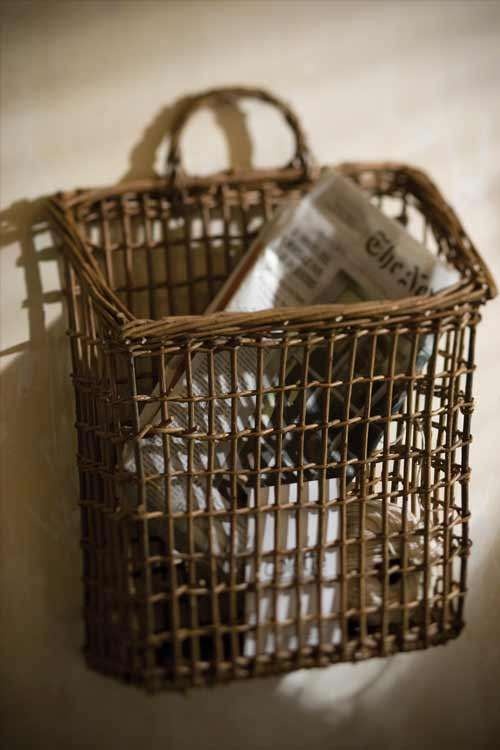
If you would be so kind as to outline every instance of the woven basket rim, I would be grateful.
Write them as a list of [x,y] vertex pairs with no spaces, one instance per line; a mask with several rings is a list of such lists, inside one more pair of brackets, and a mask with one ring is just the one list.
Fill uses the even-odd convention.
[[413,313],[423,315],[447,308],[484,302],[497,296],[497,288],[491,272],[470,239],[457,216],[428,175],[418,168],[399,162],[369,162],[344,162],[338,165],[314,168],[306,179],[302,169],[295,167],[269,170],[225,171],[201,177],[191,175],[175,186],[181,195],[197,189],[201,193],[223,188],[231,189],[239,186],[261,188],[266,181],[287,184],[313,182],[324,170],[333,168],[351,177],[364,172],[381,175],[385,173],[404,173],[415,189],[407,191],[429,206],[451,239],[467,270],[458,269],[462,278],[460,282],[438,293],[424,297],[403,297],[397,300],[368,301],[348,304],[315,305],[298,308],[278,308],[248,313],[215,312],[210,314],[165,316],[154,320],[136,317],[118,298],[106,281],[97,263],[80,234],[71,212],[77,206],[131,193],[152,192],[158,191],[167,194],[173,189],[160,177],[120,183],[106,187],[82,189],[57,194],[49,199],[48,205],[54,223],[63,237],[62,250],[85,278],[91,294],[117,335],[127,344],[134,340],[171,337],[180,335],[199,336],[238,334],[254,326],[299,327],[315,323],[344,325],[350,320],[358,325],[365,320],[390,320]]

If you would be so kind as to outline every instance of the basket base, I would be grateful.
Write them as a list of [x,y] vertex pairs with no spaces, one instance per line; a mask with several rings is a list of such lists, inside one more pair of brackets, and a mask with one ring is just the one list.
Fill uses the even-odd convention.
[[215,667],[209,663],[200,663],[200,667],[194,670],[189,666],[184,666],[175,674],[171,669],[160,667],[133,672],[124,670],[115,663],[101,658],[92,653],[90,649],[83,649],[87,667],[99,673],[153,693],[166,690],[185,691],[194,687],[204,687],[225,684],[235,681],[284,675],[298,670],[323,668],[342,663],[359,663],[370,659],[388,657],[401,653],[408,653],[447,644],[460,636],[465,624],[455,623],[444,631],[432,625],[427,632],[427,636],[399,643],[395,636],[389,636],[384,643],[374,641],[361,647],[355,643],[349,643],[344,650],[334,646],[329,654],[325,648],[311,647],[303,649],[301,653],[282,657],[266,655],[250,660],[242,658],[236,664],[231,662],[222,662]]

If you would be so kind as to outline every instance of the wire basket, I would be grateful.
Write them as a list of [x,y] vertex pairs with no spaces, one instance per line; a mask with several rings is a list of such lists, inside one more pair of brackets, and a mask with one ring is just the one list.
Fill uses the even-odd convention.
[[[416,169],[392,163],[346,164],[337,167],[367,191],[383,211],[403,222],[412,234],[459,270],[461,282],[431,297],[268,310],[254,313],[203,313],[264,223],[284,201],[298,200],[322,174],[312,163],[299,121],[286,105],[264,91],[242,87],[210,91],[190,98],[178,114],[172,132],[166,177],[61,195],[50,202],[65,261],[77,421],[87,661],[93,668],[154,689],[221,682],[424,648],[456,638],[463,626],[469,547],[469,455],[475,334],[481,305],[496,294],[494,282],[459,221],[429,178]],[[201,105],[250,96],[277,107],[295,134],[295,158],[284,169],[221,172],[208,177],[188,177],[180,167],[179,138],[187,119]],[[315,389],[322,411],[312,424],[302,408],[299,420],[289,421],[287,406],[292,397],[303,404]],[[171,390],[168,373],[180,357],[184,365],[183,388]],[[263,422],[263,404],[271,395],[277,416],[271,424]],[[285,373],[291,356],[302,364],[292,383]],[[415,365],[423,341],[430,348],[426,368]],[[350,365],[340,374],[334,369],[340,349]],[[253,389],[242,374],[242,361],[252,370]],[[154,404],[157,418],[144,420],[144,409]],[[283,460],[292,437],[296,448],[291,460]],[[206,377],[194,379],[194,369],[202,362]],[[226,373],[222,382],[216,375],[222,357]],[[270,358],[278,364],[266,380]],[[328,447],[333,434],[337,447],[333,455]]]

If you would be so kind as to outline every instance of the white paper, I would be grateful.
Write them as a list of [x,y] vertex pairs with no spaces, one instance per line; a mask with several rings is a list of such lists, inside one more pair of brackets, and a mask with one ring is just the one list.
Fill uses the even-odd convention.
[[369,201],[365,193],[350,180],[333,171],[320,181],[295,208],[287,205],[256,242],[263,247],[259,258],[226,306],[227,311],[254,311],[275,307],[344,302],[351,291],[335,281],[337,277],[348,275],[362,300],[395,299],[406,296],[423,295],[438,291],[458,281],[461,277],[456,269],[446,265],[409,234],[400,223],[388,217]]
[[[274,307],[351,302],[428,294],[459,281],[458,271],[445,265],[406,232],[400,224],[384,215],[353,182],[333,172],[324,177],[297,206],[286,205],[264,229],[256,241],[262,252],[226,306],[227,311],[251,311]],[[170,467],[165,466],[162,436],[146,437],[140,442],[146,475],[164,475],[167,469],[184,473],[208,470],[208,441],[196,440],[191,466],[183,435],[209,433],[208,404],[202,397],[208,395],[208,354],[201,352],[191,355],[192,389],[189,395],[185,371],[169,393],[180,401],[169,404],[170,427],[179,429],[180,446],[171,450]],[[277,614],[280,643],[275,643],[273,626],[274,604],[272,588],[262,592],[259,601],[260,640],[257,644],[253,630],[245,637],[244,652],[247,656],[297,648],[296,621],[298,611],[295,587],[277,592]],[[216,481],[193,477],[189,484],[184,476],[170,478],[170,507],[165,500],[164,480],[149,483],[148,502],[158,509],[183,512],[190,506],[207,511],[210,499],[213,509],[229,511],[236,500]],[[256,572],[251,558],[244,566],[244,579],[250,584],[245,599],[245,622],[257,624],[256,596],[251,590],[257,574],[262,582],[282,584],[295,579],[295,550],[309,544],[306,539],[296,539],[295,512],[287,511],[281,523],[280,546],[290,551],[289,559],[279,571],[268,561]],[[237,399],[237,430],[259,430],[263,426],[256,424],[257,348],[241,347],[238,351],[237,390],[249,393]],[[329,580],[338,574],[337,550],[324,554],[322,600],[318,604],[316,583],[301,585],[301,614],[331,614],[338,611],[338,584]],[[229,352],[220,351],[215,360],[215,389],[218,397],[214,430],[227,438],[231,436],[233,404],[227,395],[234,391]],[[315,623],[304,625],[304,642],[309,645],[327,641],[335,644],[340,637],[338,624],[331,622],[323,623],[325,630],[321,635]],[[213,547],[221,561],[229,551],[230,525],[229,516],[213,520]],[[239,516],[236,538],[238,549],[246,545],[250,551],[255,549],[255,517]],[[274,515],[269,511],[261,523],[260,550],[274,551]],[[217,440],[214,469],[230,468],[230,439]],[[280,353],[267,357],[262,386],[275,386],[280,363]],[[319,510],[303,509],[304,532],[308,540],[317,536]],[[338,509],[328,508],[325,545],[338,540]],[[141,413],[141,428],[160,421],[159,405],[151,402]],[[279,503],[297,503],[297,484],[281,485]],[[130,472],[137,471],[133,441],[124,450],[124,465]],[[208,524],[197,528],[196,549],[208,551]],[[274,487],[259,487],[260,505],[274,506]],[[433,339],[422,338],[417,367],[425,366]],[[346,356],[338,349],[334,376],[345,381]],[[379,506],[372,508],[372,535],[381,532],[381,515]],[[303,485],[311,497],[319,498],[319,483],[314,480]],[[329,479],[328,499],[338,498],[338,481]],[[315,555],[301,555],[304,576],[308,565],[314,565]],[[200,395],[192,413],[181,399]],[[255,502],[255,489],[248,489],[248,508]],[[343,398],[341,388],[334,389],[331,402]],[[374,389],[372,403],[383,397],[383,384],[379,393]],[[354,531],[358,520],[351,507],[351,526]],[[373,601],[377,600],[376,581],[370,590]],[[168,372],[174,372],[180,360],[176,357]],[[350,565],[357,567],[357,556],[349,555]],[[293,351],[289,351],[288,369],[293,366]],[[401,357],[409,356],[402,341]],[[158,386],[151,396],[159,397]],[[393,505],[391,513],[401,512]],[[360,408],[353,402],[354,413]]]
[[[273,584],[260,592],[257,618],[257,594],[250,590],[245,597],[245,623],[253,627],[260,626],[246,634],[244,644],[244,655],[249,657],[282,649],[294,650],[298,647],[297,620],[299,613],[296,587],[281,588],[289,584],[294,584],[298,578],[296,568],[296,551],[306,548],[324,546],[339,541],[339,507],[324,507],[339,497],[339,484],[337,479],[329,479],[325,484],[325,496],[322,503],[320,497],[320,485],[318,481],[304,482],[299,502],[299,484],[282,485],[277,500],[275,487],[261,488],[259,495],[259,537],[257,541],[255,515],[248,523],[247,550],[252,553],[259,552],[260,565],[256,574],[254,557],[250,557],[245,565],[245,579],[252,588],[256,580],[261,584]],[[300,585],[300,617],[335,615],[339,609],[339,584],[337,580],[340,571],[338,547],[324,549],[321,576],[318,570],[318,549],[300,552],[300,575],[305,582]],[[321,638],[317,621],[305,622],[302,627],[304,644],[316,645],[320,642],[339,642],[341,634],[337,620],[323,621]],[[298,504],[315,503],[319,508],[281,509],[277,521],[276,507]],[[276,523],[279,527],[278,546],[279,554],[277,567],[275,571],[275,545]],[[249,508],[255,508],[255,491],[249,493]],[[321,577],[321,603],[318,607],[318,581]],[[297,517],[300,513],[300,538],[297,537]],[[323,514],[323,533],[320,539],[320,514]],[[278,625],[275,633],[274,625],[275,617]]]

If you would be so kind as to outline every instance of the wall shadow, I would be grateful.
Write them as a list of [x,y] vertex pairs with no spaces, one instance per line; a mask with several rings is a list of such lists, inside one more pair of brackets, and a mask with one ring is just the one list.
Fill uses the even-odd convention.
[[[68,677],[68,665],[78,659],[77,673],[84,670],[79,653],[83,639],[81,567],[74,403],[70,374],[71,368],[67,337],[61,262],[55,237],[49,224],[46,203],[49,195],[32,199],[20,199],[0,211],[0,250],[8,259],[14,275],[19,268],[25,292],[13,298],[20,320],[19,330],[27,328],[19,341],[10,341],[0,350],[2,407],[0,435],[2,503],[0,509],[1,604],[4,617],[0,645],[0,660],[9,679],[9,689],[2,698],[8,723],[19,725],[19,706],[45,704],[48,717],[59,699],[53,700],[53,690],[58,694],[62,688],[51,683],[58,674],[60,686]],[[153,176],[157,148],[169,135],[174,115],[188,100],[183,98],[160,111],[131,151],[128,169],[123,180]],[[226,103],[216,110],[218,124],[226,134],[232,166],[246,166],[251,158],[251,144],[242,111],[234,104]],[[36,738],[39,712],[27,713],[22,717],[23,736]],[[17,737],[17,728],[11,727],[11,737]],[[88,679],[95,680],[96,676],[88,673]]]
[[[155,166],[158,151],[170,134],[175,118],[192,100],[191,95],[179,99],[173,104],[162,108],[143,132],[139,140],[131,149],[128,168],[120,182],[158,176]],[[215,107],[210,107],[214,114],[216,124],[224,134],[227,145],[229,167],[235,169],[242,169],[251,167],[253,148],[245,113],[236,101],[225,98]],[[165,165],[162,165],[161,176],[165,175]]]
[[[16,301],[20,316],[27,314],[28,338],[5,347],[0,352],[0,363],[10,362],[2,369],[0,380],[4,409],[0,434],[0,447],[3,463],[2,482],[4,502],[2,513],[2,527],[5,586],[3,590],[7,611],[13,619],[21,616],[25,596],[19,588],[20,563],[28,578],[39,582],[40,601],[32,610],[43,611],[50,617],[56,610],[79,624],[81,595],[78,514],[78,486],[75,461],[76,443],[73,391],[69,375],[71,368],[66,329],[66,315],[63,309],[63,277],[57,241],[47,221],[46,203],[48,195],[32,200],[19,200],[0,212],[0,251],[16,249],[16,266],[23,270],[25,297]],[[160,111],[131,150],[128,168],[121,181],[154,176],[157,150],[170,133],[174,116],[190,101],[189,97],[183,97]],[[234,103],[226,101],[215,109],[217,122],[226,136],[231,167],[248,166],[251,160],[251,142],[242,110]],[[36,643],[29,630],[31,625],[15,634],[16,646],[23,652],[22,642]],[[22,561],[18,561],[21,543],[23,547]],[[80,634],[71,641],[76,646]]]

